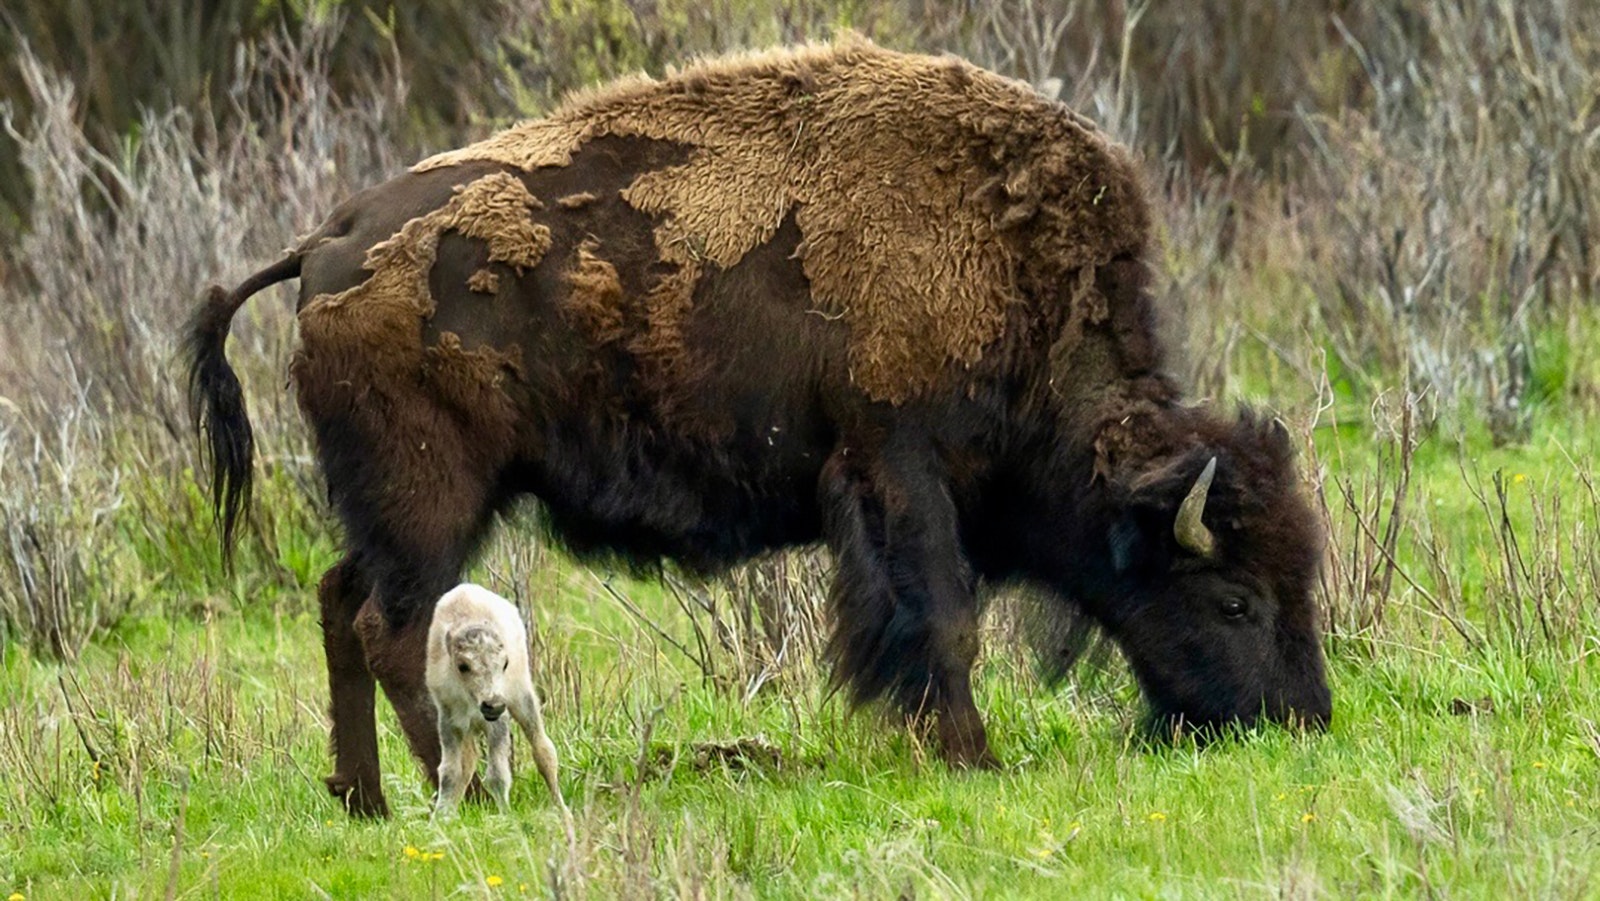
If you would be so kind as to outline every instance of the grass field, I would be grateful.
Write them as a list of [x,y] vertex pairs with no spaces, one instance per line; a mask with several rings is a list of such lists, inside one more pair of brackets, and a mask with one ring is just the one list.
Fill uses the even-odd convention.
[[[134,0],[7,0],[0,21],[0,898],[904,898],[1600,898],[1600,226],[1600,4],[1575,0],[1352,4],[1343,0],[1092,3],[1072,0],[317,0],[150,4]],[[305,428],[283,383],[295,335],[290,291],[272,289],[240,314],[229,345],[256,426],[258,491],[232,575],[223,570],[174,358],[177,332],[205,283],[237,283],[350,195],[430,153],[547,108],[562,91],[641,68],[656,73],[695,54],[823,37],[844,25],[898,49],[952,52],[1056,94],[1137,152],[1159,230],[1150,292],[1168,321],[1173,371],[1197,400],[1264,406],[1287,421],[1330,538],[1319,594],[1335,704],[1332,730],[1314,737],[1267,729],[1205,747],[1140,743],[1138,693],[1114,651],[1083,665],[1058,692],[1040,685],[1026,650],[1026,599],[998,594],[988,612],[976,685],[1001,770],[958,774],[880,710],[849,711],[817,663],[827,559],[803,554],[758,563],[717,584],[645,583],[571,563],[522,521],[502,530],[472,576],[515,599],[533,624],[540,684],[578,834],[571,848],[524,753],[507,815],[477,805],[441,824],[386,704],[378,704],[389,821],[350,822],[327,794],[327,699],[314,585],[338,552]]]
[[[320,636],[307,590],[182,598],[183,615],[131,616],[66,667],[9,647],[0,679],[1,888],[31,899],[97,897],[495,897],[499,896],[1034,897],[1072,892],[1117,897],[1363,896],[1587,897],[1600,891],[1600,624],[1593,592],[1596,503],[1583,487],[1593,470],[1539,447],[1477,454],[1425,443],[1413,460],[1414,524],[1397,542],[1401,572],[1380,620],[1354,609],[1330,643],[1336,704],[1334,729],[1312,738],[1270,729],[1205,749],[1144,747],[1133,739],[1138,697],[1114,657],[1055,694],[1039,686],[1015,637],[1015,607],[996,601],[978,682],[1003,771],[953,774],[895,725],[831,699],[812,660],[796,658],[750,693],[759,666],[716,644],[696,651],[695,625],[712,636],[727,612],[686,614],[661,587],[615,579],[534,550],[528,532],[504,536],[477,575],[530,604],[549,722],[564,763],[563,786],[578,821],[579,845],[570,851],[530,764],[521,761],[510,815],[469,807],[459,822],[432,822],[423,781],[383,707],[385,782],[396,816],[384,823],[348,822],[319,783],[328,767]],[[1486,514],[1463,479],[1488,482],[1500,471],[1529,575],[1567,539],[1580,557],[1560,562],[1573,591],[1530,583],[1516,612],[1502,572],[1497,506]],[[1340,455],[1356,492],[1376,490],[1381,444],[1364,429],[1322,431],[1322,456]],[[1435,608],[1405,578],[1428,579],[1425,548],[1439,544],[1456,573],[1459,609]],[[1572,433],[1572,459],[1590,460],[1591,442]],[[1553,496],[1570,498],[1557,527],[1548,520]],[[310,558],[331,562],[332,547],[316,546]]]

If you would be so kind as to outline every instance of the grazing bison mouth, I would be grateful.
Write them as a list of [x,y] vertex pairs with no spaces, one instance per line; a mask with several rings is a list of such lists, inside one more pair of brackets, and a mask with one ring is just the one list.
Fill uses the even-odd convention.
[[1206,744],[1219,738],[1251,731],[1270,724],[1301,732],[1318,733],[1326,731],[1332,723],[1331,693],[1324,683],[1316,683],[1302,699],[1287,703],[1281,701],[1275,704],[1258,703],[1244,710],[1227,711],[1198,705],[1187,709],[1152,697],[1142,723],[1141,732],[1147,741],[1164,742],[1186,739]]

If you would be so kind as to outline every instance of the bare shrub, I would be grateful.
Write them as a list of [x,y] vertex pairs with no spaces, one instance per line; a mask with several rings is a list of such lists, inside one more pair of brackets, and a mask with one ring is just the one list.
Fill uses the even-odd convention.
[[[813,673],[825,639],[824,614],[830,565],[820,550],[772,555],[737,568],[726,577],[706,582],[668,571],[662,579],[666,597],[675,609],[672,621],[629,595],[614,579],[601,580],[602,589],[650,633],[699,669],[705,683],[738,691],[747,702],[771,682],[786,674]],[[686,637],[676,625],[680,622],[689,629]]]
[[1365,40],[1345,30],[1345,39],[1364,67],[1373,99],[1369,107],[1303,116],[1312,140],[1304,173],[1311,210],[1305,277],[1317,288],[1321,324],[1344,368],[1369,386],[1409,381],[1437,392],[1446,410],[1481,406],[1497,443],[1527,439],[1528,420],[1521,409],[1535,330],[1562,321],[1600,286],[1600,268],[1593,243],[1600,226],[1600,112],[1593,100],[1600,85],[1600,47],[1581,39],[1600,26],[1594,5],[1564,1],[1528,7],[1478,0],[1469,3],[1428,5],[1413,12],[1378,11]]
[[103,471],[104,422],[88,412],[87,404],[80,400],[60,411],[48,432],[24,430],[11,422],[0,426],[0,478],[4,478],[4,501],[0,505],[0,642],[11,635],[37,652],[65,659],[72,659],[100,628],[115,622],[127,610],[130,593],[117,579],[118,539],[112,517],[122,502],[118,468]]
[[[325,213],[332,199],[398,165],[388,125],[397,97],[346,105],[330,94],[321,51],[330,35],[265,46],[260,63],[284,95],[299,98],[276,124],[205,137],[185,111],[150,117],[117,157],[100,152],[72,116],[75,87],[24,52],[16,62],[35,101],[28,121],[7,121],[35,196],[23,235],[7,253],[10,272],[0,284],[0,394],[12,412],[2,428],[11,453],[0,459],[0,517],[11,534],[9,564],[0,570],[3,625],[42,647],[68,656],[130,590],[201,568],[162,559],[168,553],[209,556],[215,543],[192,487],[198,460],[182,397],[176,343],[200,288],[212,280],[236,280]],[[235,333],[232,357],[255,396],[250,406],[270,483],[279,472],[314,489],[308,442],[283,388],[283,371],[294,335],[292,294],[280,290],[277,303],[256,305]],[[318,491],[284,492],[286,505],[250,520],[257,556],[274,561],[276,522],[284,517],[314,531],[319,518],[304,513]],[[147,542],[148,551],[125,555],[129,569],[111,572],[102,548]],[[110,510],[131,526],[120,537],[109,525]],[[253,78],[240,82],[239,105],[250,102]],[[283,569],[270,565],[252,569],[281,579]]]

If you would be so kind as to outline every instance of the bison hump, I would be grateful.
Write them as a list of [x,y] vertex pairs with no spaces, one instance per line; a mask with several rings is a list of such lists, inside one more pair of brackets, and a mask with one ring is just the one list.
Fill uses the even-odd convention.
[[[422,161],[417,171],[484,160],[527,169],[568,165],[584,142],[605,135],[642,137],[691,147],[684,163],[640,173],[624,192],[625,201],[654,219],[659,260],[690,276],[731,265],[771,239],[786,216],[793,214],[803,234],[803,267],[819,312],[844,319],[850,330],[851,373],[859,387],[875,399],[899,402],[920,394],[951,368],[971,367],[1001,335],[1008,315],[1028,310],[1022,286],[1062,283],[1076,270],[1143,251],[1149,226],[1142,191],[1130,157],[1085,120],[1027,87],[955,59],[896,53],[852,36],[841,41],[701,61],[659,81],[637,76],[573,96],[547,118],[522,123],[476,144]],[[678,285],[679,309],[692,294]]]

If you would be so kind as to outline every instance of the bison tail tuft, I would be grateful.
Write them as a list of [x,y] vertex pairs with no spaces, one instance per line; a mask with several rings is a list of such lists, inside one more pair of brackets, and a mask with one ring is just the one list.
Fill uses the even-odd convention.
[[231,567],[234,536],[240,515],[248,504],[252,486],[253,431],[245,407],[242,387],[224,352],[233,316],[252,294],[273,283],[298,276],[301,262],[299,255],[293,255],[251,276],[231,292],[213,285],[186,327],[184,355],[187,362],[190,411],[197,433],[202,437],[201,452],[211,470],[211,498],[220,530],[225,565]]

